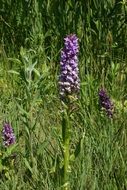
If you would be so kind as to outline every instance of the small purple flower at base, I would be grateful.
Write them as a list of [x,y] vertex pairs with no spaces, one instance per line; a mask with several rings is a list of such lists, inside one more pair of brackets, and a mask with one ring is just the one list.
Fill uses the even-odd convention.
[[107,114],[111,119],[113,115],[113,104],[110,99],[107,95],[105,90],[104,89],[100,89],[99,94],[99,102],[101,107],[104,108]]
[[2,134],[3,144],[6,148],[7,147],[15,143],[15,136],[12,128],[10,124],[9,123],[5,123],[3,127]]
[[79,51],[78,39],[75,34],[73,34],[66,36],[64,39],[64,47],[61,52],[60,69],[59,85],[60,87],[60,95],[62,98],[66,98],[69,95],[77,94],[79,92],[80,86],[80,80],[78,75],[79,75],[78,63],[78,59],[77,55]]

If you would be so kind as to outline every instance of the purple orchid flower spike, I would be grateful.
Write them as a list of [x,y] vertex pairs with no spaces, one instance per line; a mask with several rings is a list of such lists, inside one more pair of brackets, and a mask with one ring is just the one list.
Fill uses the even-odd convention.
[[8,123],[4,123],[3,129],[2,130],[2,134],[3,144],[6,148],[7,147],[15,143],[15,136],[12,128],[10,124]]
[[79,76],[78,61],[78,57],[77,57],[79,50],[78,39],[75,34],[73,34],[66,36],[64,39],[64,47],[61,52],[60,69],[60,75],[59,79],[60,93],[61,98],[64,98],[68,96],[69,95],[77,94],[79,92],[80,86],[80,80],[78,74]]
[[106,92],[102,87],[99,92],[99,102],[101,107],[104,108],[107,114],[111,119],[113,115],[113,104],[108,96]]

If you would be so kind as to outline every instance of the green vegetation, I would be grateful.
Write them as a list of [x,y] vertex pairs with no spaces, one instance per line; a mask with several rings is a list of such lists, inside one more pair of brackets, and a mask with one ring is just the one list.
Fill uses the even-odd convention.
[[[127,190],[127,88],[127,0],[29,0],[1,0],[0,5],[0,65],[0,128],[2,131],[3,122],[10,122],[13,128],[16,136],[16,144],[7,148],[3,147],[1,135],[0,139],[0,190],[57,190],[64,189],[61,185],[63,170],[62,131],[62,114],[63,106],[60,100],[59,95],[58,83],[60,62],[60,52],[63,45],[63,38],[68,34],[75,34],[78,36],[80,49],[79,58],[79,64],[81,87],[79,100],[75,104],[70,116],[72,129],[70,141],[69,182],[71,190]],[[101,87],[104,87],[114,104],[114,109],[113,118],[108,118],[104,110],[101,110],[98,101],[98,92]]]

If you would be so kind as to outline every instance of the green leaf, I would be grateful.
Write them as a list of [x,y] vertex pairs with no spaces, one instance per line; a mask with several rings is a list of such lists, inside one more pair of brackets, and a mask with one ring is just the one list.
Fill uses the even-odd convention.
[[24,158],[24,162],[26,166],[33,175],[33,171],[32,168],[26,158]]
[[6,158],[10,156],[14,153],[15,147],[16,149],[17,144],[16,143],[12,145],[10,145],[10,146],[6,148],[6,152],[3,153],[3,155],[2,159]]
[[20,73],[16,71],[12,70],[9,70],[8,73],[19,75]]
[[40,77],[40,74],[38,70],[34,68],[33,70],[38,77]]
[[11,61],[20,65],[21,63],[22,62],[18,59],[14,58],[7,58],[8,61]]
[[17,105],[20,111],[20,113],[26,115],[28,117],[29,117],[29,113],[24,109],[17,103]]

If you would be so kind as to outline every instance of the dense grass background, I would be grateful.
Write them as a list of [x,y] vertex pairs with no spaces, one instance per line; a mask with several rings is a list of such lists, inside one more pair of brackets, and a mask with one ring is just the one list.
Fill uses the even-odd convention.
[[[59,98],[58,85],[60,51],[63,46],[63,39],[67,34],[74,33],[78,36],[80,45],[79,62],[81,85],[80,97],[76,105],[76,111],[71,116],[73,131],[71,140],[70,181],[71,190],[127,190],[127,182],[127,114],[127,0],[67,0],[1,0],[0,7],[0,34],[1,38],[0,47],[0,117],[1,131],[4,121],[9,121],[13,126],[16,136],[16,145],[6,150],[2,146],[2,138],[0,148],[0,190],[22,190],[31,189],[46,190],[61,189],[61,169],[63,165],[63,157],[61,149],[62,138],[61,135],[61,116],[62,106]],[[98,91],[101,86],[105,87],[114,104],[114,115],[113,119],[109,119],[104,112],[101,111],[98,104]],[[16,158],[10,158],[15,153]]]

